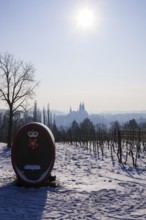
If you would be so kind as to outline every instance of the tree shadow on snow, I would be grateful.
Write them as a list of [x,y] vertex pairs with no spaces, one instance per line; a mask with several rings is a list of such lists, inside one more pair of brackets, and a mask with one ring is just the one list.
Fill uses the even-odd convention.
[[121,164],[119,165],[122,170],[128,174],[128,176],[132,177],[133,178],[134,178],[134,174],[137,173],[139,175],[144,174],[145,170],[146,169],[136,166],[137,167],[132,166],[134,167],[126,166],[123,164]]
[[9,183],[5,185],[0,187],[0,219],[4,219],[11,220],[13,219],[18,220],[24,219],[35,220],[40,220],[42,216],[44,209],[47,197],[47,192],[49,189],[48,187],[32,188],[17,187],[14,183]]

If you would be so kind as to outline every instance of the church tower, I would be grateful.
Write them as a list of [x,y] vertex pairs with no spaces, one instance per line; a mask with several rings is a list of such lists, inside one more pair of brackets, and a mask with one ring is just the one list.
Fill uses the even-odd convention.
[[80,103],[79,107],[79,111],[82,112],[86,111],[85,110],[85,106],[84,103]]
[[72,108],[70,107],[69,113],[71,114],[72,112]]

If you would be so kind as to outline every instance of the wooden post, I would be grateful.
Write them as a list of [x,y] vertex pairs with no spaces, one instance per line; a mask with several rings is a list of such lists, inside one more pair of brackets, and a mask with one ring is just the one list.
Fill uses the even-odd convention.
[[117,151],[118,161],[120,163],[122,163],[122,152],[121,139],[121,132],[119,128],[118,130],[118,153]]

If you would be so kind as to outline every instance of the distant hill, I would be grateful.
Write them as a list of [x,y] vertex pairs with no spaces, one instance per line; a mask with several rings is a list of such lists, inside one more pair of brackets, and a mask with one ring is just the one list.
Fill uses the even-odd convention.
[[[105,124],[107,127],[111,125],[111,122],[117,121],[121,124],[122,124],[130,120],[135,119],[138,123],[145,122],[146,122],[146,110],[137,111],[133,111],[129,112],[123,111],[102,112],[97,114],[89,114],[86,110],[84,103],[81,103],[80,102],[79,107],[76,111],[74,110],[70,107],[70,110],[68,112],[64,112],[57,110],[50,110],[52,114],[57,126],[60,127],[60,126],[69,127],[72,123],[74,120],[79,123],[83,121],[85,118],[89,118],[95,125],[98,124]],[[0,109],[0,113],[2,113],[4,114],[7,109]]]
[[66,115],[68,113],[56,110],[51,110],[52,114],[57,116],[58,115]]
[[84,103],[80,104],[78,110],[75,111],[70,108],[70,110],[66,115],[65,113],[63,114],[54,115],[54,117],[56,124],[58,127],[62,126],[67,127],[71,125],[74,120],[79,123],[85,119],[85,118],[89,118],[94,124],[105,124],[107,127],[111,125],[112,122],[117,121],[122,124],[130,120],[135,119],[138,123],[142,122],[146,122],[146,112],[145,110],[141,111],[126,112],[122,111],[118,112],[105,112],[97,114],[90,114],[86,111]]

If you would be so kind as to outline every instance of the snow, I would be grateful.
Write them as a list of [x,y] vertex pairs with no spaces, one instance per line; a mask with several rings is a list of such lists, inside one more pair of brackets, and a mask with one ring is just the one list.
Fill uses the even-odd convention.
[[53,170],[52,175],[56,175],[58,186],[56,187],[43,186],[39,188],[32,188],[18,187],[14,181],[16,177],[11,165],[10,150],[2,142],[0,145],[0,220],[21,220],[34,220],[57,219],[63,220],[68,219],[97,219],[102,220],[115,219],[142,220],[146,219],[146,156],[143,152],[138,162],[138,167],[134,168],[131,163],[127,165],[121,165],[116,161],[116,157],[112,160],[107,150],[103,158],[86,149],[68,144],[56,144],[56,158]]

